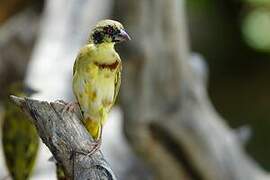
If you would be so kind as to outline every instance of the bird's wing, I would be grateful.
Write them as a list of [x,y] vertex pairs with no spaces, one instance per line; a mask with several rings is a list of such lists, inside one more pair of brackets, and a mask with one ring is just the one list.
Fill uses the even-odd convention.
[[115,80],[115,88],[114,92],[113,105],[115,102],[120,88],[121,80],[121,71],[122,67],[121,62],[119,66],[117,69]]
[[73,75],[74,77],[77,67],[77,62],[78,56],[75,60],[73,67]]
[[80,54],[76,57],[73,67],[73,75],[74,77],[76,70],[77,72],[77,66],[79,59],[83,58],[82,57],[82,53],[78,53]]
[[73,70],[73,75],[74,77],[75,73],[78,69],[78,67],[77,67],[81,60],[85,58],[89,58],[91,56],[93,48],[93,45],[89,44],[80,49],[79,53],[76,58],[74,63]]

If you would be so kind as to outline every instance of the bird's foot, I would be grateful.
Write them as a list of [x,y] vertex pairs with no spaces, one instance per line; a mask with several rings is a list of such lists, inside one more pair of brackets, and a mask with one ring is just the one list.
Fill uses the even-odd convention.
[[101,144],[101,139],[97,140],[93,142],[92,142],[90,151],[85,152],[81,151],[73,151],[76,153],[81,154],[85,156],[84,158],[90,157],[91,156],[95,153],[100,150]]
[[95,141],[90,145],[92,145],[90,150],[86,156],[90,156],[94,154],[95,153],[100,150],[101,146],[101,141],[102,143],[101,139],[99,139]]

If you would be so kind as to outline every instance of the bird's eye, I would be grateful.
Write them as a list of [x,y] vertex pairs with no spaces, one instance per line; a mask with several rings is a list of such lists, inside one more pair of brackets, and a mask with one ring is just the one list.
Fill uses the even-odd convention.
[[105,26],[104,30],[107,34],[112,35],[114,33],[114,29],[110,26],[106,27]]
[[109,28],[107,32],[108,34],[112,34],[113,33],[113,29],[111,28]]

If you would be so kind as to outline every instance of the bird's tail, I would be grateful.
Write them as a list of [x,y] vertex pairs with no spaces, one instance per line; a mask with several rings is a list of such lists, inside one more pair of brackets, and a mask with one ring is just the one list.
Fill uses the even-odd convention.
[[98,140],[99,139],[101,135],[102,127],[99,121],[93,120],[91,118],[87,117],[84,122],[86,128],[89,133],[90,133],[94,140]]

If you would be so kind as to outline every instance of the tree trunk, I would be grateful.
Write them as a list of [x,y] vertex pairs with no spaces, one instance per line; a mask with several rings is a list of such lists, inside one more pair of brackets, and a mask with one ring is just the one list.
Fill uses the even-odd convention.
[[153,169],[157,179],[181,179],[234,180],[249,180],[270,179],[262,169],[252,160],[245,153],[238,138],[217,113],[210,102],[206,92],[207,76],[207,70],[202,59],[190,55],[186,31],[183,0],[171,0],[167,1],[157,0],[141,0],[129,2],[118,0],[116,8],[125,7],[126,11],[117,12],[116,16],[126,18],[122,20],[130,30],[133,41],[123,52],[128,59],[124,66],[121,100],[125,121],[125,132],[134,150],[144,158]]

